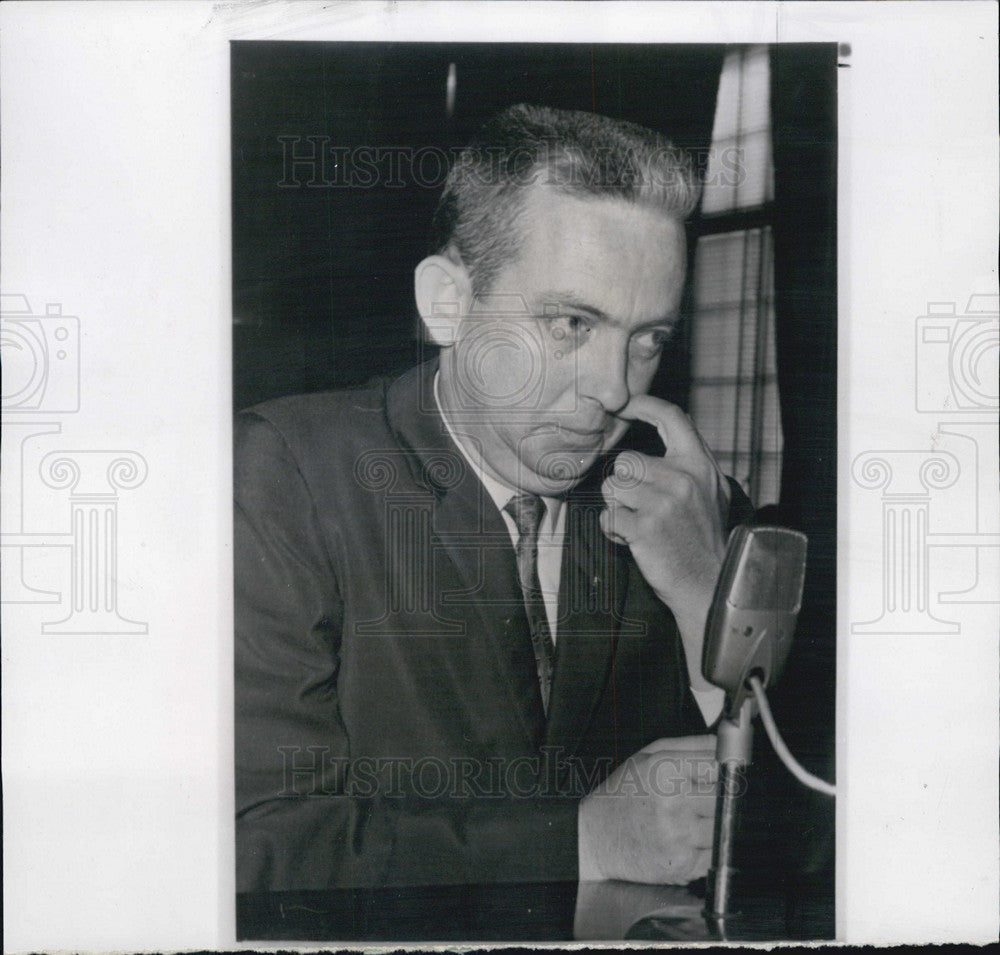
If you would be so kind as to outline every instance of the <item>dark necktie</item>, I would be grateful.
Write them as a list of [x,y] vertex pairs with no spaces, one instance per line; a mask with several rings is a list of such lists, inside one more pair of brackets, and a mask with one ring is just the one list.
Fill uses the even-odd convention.
[[519,534],[516,550],[518,574],[524,600],[535,658],[543,708],[547,716],[553,669],[553,647],[537,570],[538,556],[538,532],[545,505],[542,499],[535,495],[525,493],[514,496],[503,509],[513,518]]

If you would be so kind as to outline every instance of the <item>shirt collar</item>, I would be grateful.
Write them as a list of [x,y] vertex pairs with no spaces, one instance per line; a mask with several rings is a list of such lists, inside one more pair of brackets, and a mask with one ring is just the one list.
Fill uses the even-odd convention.
[[[439,392],[439,372],[435,372],[433,382],[433,392],[436,405],[449,435],[457,446],[473,472],[482,484],[502,514],[509,501],[520,492],[502,482],[484,470],[478,454],[472,454],[453,430],[441,404]],[[550,533],[555,532],[564,502],[560,498],[541,496],[546,506],[546,517],[543,523],[545,530]]]

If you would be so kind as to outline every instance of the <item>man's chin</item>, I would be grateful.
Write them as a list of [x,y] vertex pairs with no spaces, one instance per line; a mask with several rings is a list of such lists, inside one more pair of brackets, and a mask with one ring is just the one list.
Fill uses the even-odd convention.
[[514,485],[525,491],[546,496],[557,496],[568,492],[582,481],[600,457],[619,439],[626,427],[590,433],[571,432],[567,429],[532,434],[520,442],[516,451],[516,466],[520,473],[516,475],[508,475],[508,481],[514,479]]
[[579,483],[594,464],[601,452],[603,445],[596,446],[583,449],[562,449],[545,451],[533,464],[531,478],[546,489],[539,489],[536,493],[556,494],[568,491]]

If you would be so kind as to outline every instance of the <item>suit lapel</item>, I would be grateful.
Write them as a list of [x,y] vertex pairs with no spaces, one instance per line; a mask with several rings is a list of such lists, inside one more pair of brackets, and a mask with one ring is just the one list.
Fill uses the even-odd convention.
[[[480,631],[468,633],[469,639],[483,644],[507,690],[514,720],[531,746],[538,746],[545,726],[534,659],[510,535],[495,505],[448,434],[434,400],[433,377],[438,365],[435,360],[410,371],[391,386],[387,396],[387,411],[391,425],[407,454],[415,482],[433,492],[435,500],[432,528],[432,552],[446,556],[454,569],[459,587],[436,594],[445,617],[462,616]],[[477,675],[470,672],[468,679],[475,682]]]
[[[479,620],[482,637],[505,684],[522,730],[532,746],[539,745],[544,720],[533,652],[509,534],[495,506],[474,474],[468,471],[469,487],[454,487],[441,499],[435,513],[433,536],[449,557],[461,581],[461,590],[439,595],[444,614],[449,617],[451,609],[467,611],[462,616]],[[469,674],[469,680],[477,680],[477,674]]]

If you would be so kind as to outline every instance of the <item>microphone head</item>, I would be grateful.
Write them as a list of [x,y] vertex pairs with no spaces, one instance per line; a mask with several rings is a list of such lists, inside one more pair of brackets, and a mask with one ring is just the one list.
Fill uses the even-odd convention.
[[804,581],[807,540],[804,534],[786,528],[766,526],[746,529],[742,539],[731,538],[730,551],[735,551],[736,566],[729,580],[730,588],[725,600],[735,608],[745,610],[775,610],[784,613],[798,614],[800,608]]
[[707,621],[702,666],[704,677],[727,691],[727,705],[730,712],[736,711],[749,692],[746,680],[755,673],[765,687],[777,678],[786,660],[801,603],[805,576],[807,539],[803,533],[782,527],[740,525],[731,535]]

